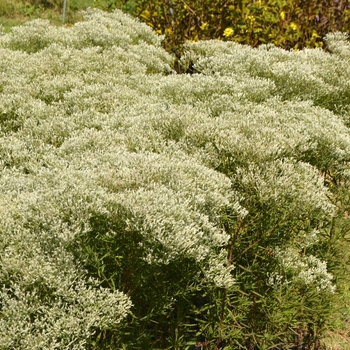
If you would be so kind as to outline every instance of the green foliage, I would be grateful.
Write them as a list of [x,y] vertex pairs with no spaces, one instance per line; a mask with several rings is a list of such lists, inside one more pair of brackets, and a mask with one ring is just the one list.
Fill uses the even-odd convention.
[[34,20],[0,35],[0,249],[0,330],[0,349],[178,349],[267,349],[318,348],[326,329],[335,329],[348,314],[340,300],[346,294],[348,263],[349,164],[350,154],[349,111],[350,47],[346,34],[334,33],[325,38],[331,54],[315,48],[288,52],[269,44],[256,49],[236,43],[217,40],[186,44],[181,62],[183,69],[194,74],[177,74],[172,68],[174,59],[161,46],[162,38],[146,25],[119,11],[109,13],[90,9],[84,13],[85,21],[70,27],[54,27],[44,20]]
[[7,16],[9,14],[14,12],[14,5],[4,0],[2,0],[0,3],[0,16]]
[[[2,0],[0,3],[0,24],[8,31],[14,26],[22,24],[29,20],[38,19],[49,19],[51,24],[62,25],[63,1],[51,0],[31,0],[24,2],[20,0]],[[65,21],[66,25],[70,25],[75,22],[82,21],[83,17],[80,11],[85,9],[94,5],[94,0],[68,0],[67,3]]]

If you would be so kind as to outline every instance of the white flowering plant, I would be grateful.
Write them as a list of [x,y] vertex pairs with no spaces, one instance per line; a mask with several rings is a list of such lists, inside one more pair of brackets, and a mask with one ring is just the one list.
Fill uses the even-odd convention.
[[344,34],[337,33],[327,36],[332,54],[316,49],[290,53],[268,45],[255,49],[229,42],[208,41],[188,44],[182,60],[184,67],[194,66],[194,74],[176,74],[172,67],[174,58],[161,47],[162,38],[145,25],[118,11],[110,13],[90,9],[85,12],[85,21],[70,27],[53,27],[48,21],[36,20],[0,34],[0,278],[0,349],[190,349],[196,346],[208,349],[259,349],[275,347],[309,346],[318,342],[332,308],[330,302],[337,298],[337,276],[343,263],[339,249],[345,246],[347,201],[343,200],[349,177],[350,143],[349,125],[349,42]]

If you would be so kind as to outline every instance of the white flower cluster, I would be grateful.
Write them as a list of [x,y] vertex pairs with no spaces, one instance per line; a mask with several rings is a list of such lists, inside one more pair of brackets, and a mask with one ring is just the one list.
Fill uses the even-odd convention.
[[283,99],[312,100],[316,105],[328,108],[334,111],[347,114],[346,119],[349,123],[349,85],[350,69],[348,61],[350,46],[346,33],[333,33],[326,36],[327,45],[335,53],[331,55],[320,49],[305,49],[301,51],[286,51],[270,44],[260,46],[257,50],[247,46],[243,47],[235,42],[205,41],[187,44],[187,52],[181,61],[186,69],[192,62],[195,71],[208,75],[230,76],[238,80],[245,76],[256,80],[260,78],[267,79],[271,84],[270,92],[273,91],[274,95],[279,96]]
[[323,185],[322,181],[316,169],[306,163],[296,162],[293,160],[281,160],[264,163],[258,166],[254,164],[249,164],[248,169],[238,168],[237,170],[236,181],[244,188],[247,193],[252,192],[252,188],[256,192],[258,201],[271,204],[277,210],[282,210],[292,216],[297,216],[310,210],[318,209],[322,211],[327,215],[333,215],[335,209],[334,205],[330,204],[327,196],[329,191]]
[[[74,214],[79,217],[71,224],[67,223],[63,216],[67,213],[60,209],[55,202],[61,199],[67,202],[60,205],[67,211],[84,204],[74,200],[67,192],[69,183],[64,190],[56,187],[50,195],[43,185],[54,187],[54,183],[46,182],[53,177],[44,172],[35,177],[21,176],[21,171],[11,172],[2,170],[0,203],[1,217],[1,269],[0,276],[2,287],[0,294],[1,306],[0,331],[0,347],[5,349],[85,349],[87,341],[96,331],[116,327],[127,315],[131,307],[131,300],[121,292],[101,288],[98,281],[87,277],[84,270],[75,260],[73,256],[67,249],[67,244],[72,241],[72,236],[81,230],[78,219],[83,220],[79,211]],[[64,199],[62,191],[67,195]]]
[[348,42],[349,38],[349,37],[348,33],[337,32],[333,32],[326,35],[325,40],[327,44],[330,51],[342,57],[342,58],[349,59],[350,55],[350,47]]
[[[313,286],[319,292],[328,292],[334,294],[337,287],[332,283],[333,277],[327,270],[327,263],[312,255],[301,256],[298,252],[290,248],[283,250],[278,247],[274,248],[274,255],[279,262],[282,269],[287,272],[292,270],[293,274],[292,279],[293,279],[307,286]],[[269,280],[271,283],[271,276],[269,276]]]
[[301,240],[300,245],[301,248],[307,248],[315,244],[319,241],[319,234],[320,234],[319,230],[315,229],[311,230],[311,231],[300,235]]
[[267,275],[267,279],[266,283],[268,286],[276,288],[277,287],[286,284],[290,283],[287,281],[286,280],[283,275],[281,275],[276,272],[268,272]]
[[[94,216],[109,222],[107,234],[113,237],[136,232],[142,237],[143,255],[141,261],[151,264],[166,264],[190,258],[210,282],[220,287],[230,287],[234,281],[226,250],[231,232],[225,231],[222,219],[227,213],[231,220],[242,220],[250,210],[243,207],[243,199],[255,191],[257,200],[271,203],[295,216],[317,212],[323,218],[333,213],[334,208],[327,199],[328,193],[319,176],[319,171],[340,167],[345,170],[350,154],[350,135],[344,123],[346,116],[333,113],[346,111],[349,68],[342,56],[326,54],[318,50],[286,53],[279,49],[268,47],[255,50],[232,43],[210,42],[189,45],[183,62],[191,60],[202,74],[178,75],[171,70],[172,57],[159,46],[161,39],[146,26],[117,11],[109,14],[94,10],[87,10],[86,21],[69,28],[52,27],[47,21],[37,20],[0,34],[0,235],[0,279],[3,286],[1,292],[0,347],[22,349],[82,349],[95,330],[112,327],[124,318],[131,306],[131,299],[120,292],[98,288],[98,282],[88,278],[80,262],[75,260],[70,250],[80,236],[92,231],[91,221]],[[331,289],[325,265],[313,257],[305,256],[297,267],[301,280],[314,282],[322,290]],[[340,97],[333,99],[339,105],[330,112],[328,103],[338,92]]]

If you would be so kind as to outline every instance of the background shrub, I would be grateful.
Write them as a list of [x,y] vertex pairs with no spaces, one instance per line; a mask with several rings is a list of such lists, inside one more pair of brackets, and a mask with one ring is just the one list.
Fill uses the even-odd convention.
[[329,33],[338,31],[349,32],[350,28],[350,2],[346,0],[313,0],[309,1],[299,0],[219,0],[209,1],[187,0],[158,0],[154,1],[140,0],[117,1],[113,0],[97,0],[94,5],[106,9],[120,8],[139,18],[150,26],[158,33],[165,35],[165,47],[179,57],[182,51],[181,47],[184,41],[194,41],[210,39],[217,39],[233,41],[254,46],[270,43],[286,49],[295,49],[321,47],[325,47],[324,36]]

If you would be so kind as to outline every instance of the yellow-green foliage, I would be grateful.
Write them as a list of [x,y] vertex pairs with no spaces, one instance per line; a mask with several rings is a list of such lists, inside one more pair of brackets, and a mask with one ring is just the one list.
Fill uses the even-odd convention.
[[323,46],[322,38],[329,32],[338,31],[348,32],[350,27],[350,0],[344,0],[239,0],[130,0],[126,1],[110,0],[95,0],[95,4],[106,9],[119,7],[139,17],[160,34],[166,34],[166,46],[176,52],[179,45],[185,40],[195,41],[206,39],[217,39],[230,40],[254,46],[265,43],[271,43],[287,49],[293,48],[300,49],[305,46],[310,48]]

